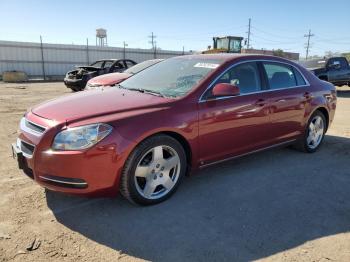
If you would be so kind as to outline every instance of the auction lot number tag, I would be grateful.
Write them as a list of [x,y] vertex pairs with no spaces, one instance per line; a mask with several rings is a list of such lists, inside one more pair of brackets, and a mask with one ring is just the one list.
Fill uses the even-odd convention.
[[194,67],[198,67],[205,68],[214,69],[218,67],[219,65],[220,64],[208,63],[198,62],[200,63],[195,64]]

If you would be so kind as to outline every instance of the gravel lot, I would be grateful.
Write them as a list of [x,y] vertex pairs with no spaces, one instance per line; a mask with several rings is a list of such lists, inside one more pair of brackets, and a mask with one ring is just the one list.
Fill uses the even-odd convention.
[[[186,178],[176,194],[169,200],[159,205],[150,207],[134,207],[120,197],[115,199],[91,199],[64,195],[47,191],[22,174],[11,157],[10,145],[15,139],[19,120],[27,108],[42,101],[69,93],[62,83],[0,84],[0,155],[0,261],[92,261],[132,261],[139,260],[162,261],[242,261],[255,260],[278,261],[350,261],[350,87],[339,88],[339,99],[335,120],[320,150],[314,154],[307,154],[285,148],[263,152],[202,170],[198,175]],[[34,250],[27,251],[34,241]]]

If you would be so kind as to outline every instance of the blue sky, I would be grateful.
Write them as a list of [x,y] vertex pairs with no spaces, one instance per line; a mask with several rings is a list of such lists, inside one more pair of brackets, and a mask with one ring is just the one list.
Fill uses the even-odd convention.
[[63,0],[57,1],[38,1],[0,0],[1,13],[0,18],[0,40],[32,41],[37,42],[41,34],[45,42],[54,43],[85,44],[88,37],[91,44],[95,44],[95,29],[101,27],[107,29],[109,46],[121,46],[123,41],[127,42],[129,47],[150,48],[148,36],[153,31],[157,37],[157,44],[161,49],[181,50],[184,45],[185,50],[202,50],[212,43],[212,35],[235,35],[247,37],[248,19],[252,18],[252,28],[251,43],[254,48],[276,49],[281,48],[287,51],[295,51],[305,55],[304,45],[307,39],[303,37],[310,28],[315,35],[311,40],[311,55],[317,54],[322,55],[328,50],[344,52],[350,52],[350,0],[325,1],[315,0],[274,1],[270,0],[228,1],[199,1],[167,0],[101,1],[78,0],[70,1]]

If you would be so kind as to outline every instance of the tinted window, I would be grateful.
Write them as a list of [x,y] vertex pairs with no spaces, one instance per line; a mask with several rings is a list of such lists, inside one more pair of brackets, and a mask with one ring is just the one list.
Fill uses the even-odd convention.
[[116,62],[114,65],[115,68],[122,69],[126,67],[120,62]]
[[346,62],[345,58],[330,58],[328,62],[328,66],[333,65],[333,66],[338,65],[342,68],[346,68],[347,66],[347,60]]
[[263,65],[267,75],[270,89],[277,89],[286,88],[290,87],[297,86],[296,79],[294,72],[291,66],[286,65],[277,63],[263,63]]
[[109,68],[113,65],[113,61],[105,61],[104,68]]
[[243,64],[238,65],[227,71],[224,75],[220,77],[214,85],[218,83],[228,83],[240,87],[240,94],[252,93],[261,90],[261,86],[258,68],[256,62],[248,62]]
[[303,77],[300,72],[296,69],[293,70],[294,72],[298,87],[299,86],[306,85],[305,79]]

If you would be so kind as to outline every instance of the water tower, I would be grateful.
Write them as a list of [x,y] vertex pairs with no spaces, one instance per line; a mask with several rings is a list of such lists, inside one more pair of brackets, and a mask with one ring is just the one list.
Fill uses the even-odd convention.
[[102,28],[98,28],[100,29],[96,29],[96,46],[102,46],[100,47],[107,46],[107,30]]

